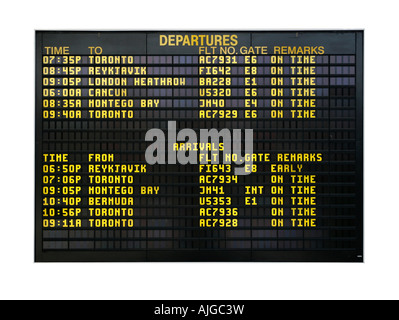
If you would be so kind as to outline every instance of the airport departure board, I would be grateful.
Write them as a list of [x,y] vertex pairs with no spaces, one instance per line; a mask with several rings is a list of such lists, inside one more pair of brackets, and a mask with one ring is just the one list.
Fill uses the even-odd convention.
[[308,31],[36,31],[35,169],[35,262],[363,262],[363,31],[350,30]]

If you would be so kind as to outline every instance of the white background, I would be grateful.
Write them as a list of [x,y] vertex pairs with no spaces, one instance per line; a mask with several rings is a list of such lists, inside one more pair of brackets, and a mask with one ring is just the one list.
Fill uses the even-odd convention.
[[[399,29],[396,1],[303,0],[267,1],[153,1],[75,1],[2,1],[0,5],[0,186],[0,299],[278,299],[399,299],[399,274],[398,242],[399,228],[398,143]],[[208,264],[184,263],[180,264],[114,263],[34,264],[34,30],[118,30],[207,29],[226,30],[325,29],[365,29],[365,262],[361,264],[274,263]]]

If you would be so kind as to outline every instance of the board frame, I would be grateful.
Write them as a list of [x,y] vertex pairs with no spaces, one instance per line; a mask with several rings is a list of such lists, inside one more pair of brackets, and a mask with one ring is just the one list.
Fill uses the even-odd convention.
[[[36,32],[35,67],[35,195],[34,256],[35,262],[364,262],[363,244],[364,228],[364,138],[364,30],[259,30],[255,31],[247,30],[187,30],[132,31],[61,31],[40,30]],[[356,155],[356,204],[357,210],[356,215],[357,229],[359,233],[356,252],[344,250],[340,251],[294,251],[288,250],[280,251],[264,250],[266,251],[240,250],[149,250],[131,251],[133,250],[103,251],[79,251],[43,250],[42,243],[42,204],[42,185],[40,177],[42,176],[42,116],[41,112],[42,90],[42,36],[49,31],[62,34],[69,33],[99,32],[104,33],[121,33],[126,32],[151,33],[155,32],[172,33],[186,32],[190,33],[201,32],[206,33],[219,32],[223,33],[234,32],[263,33],[283,32],[327,33],[332,32],[344,33],[348,32],[355,33],[356,41]]]

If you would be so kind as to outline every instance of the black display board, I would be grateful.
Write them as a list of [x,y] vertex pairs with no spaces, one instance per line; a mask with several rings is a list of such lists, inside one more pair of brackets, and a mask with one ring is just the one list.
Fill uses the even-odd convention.
[[91,261],[134,261],[319,262],[363,262],[363,31],[155,31],[150,32],[36,31],[35,262]]

